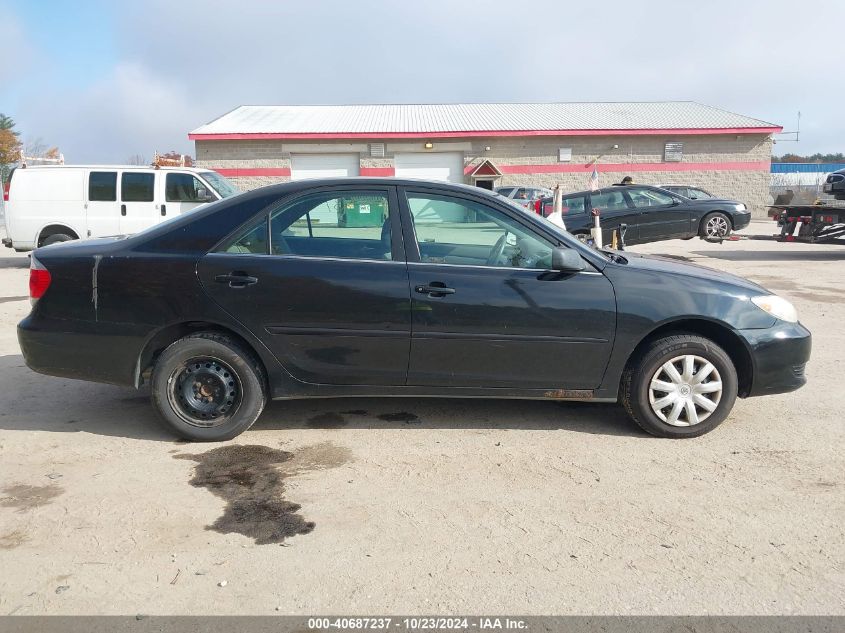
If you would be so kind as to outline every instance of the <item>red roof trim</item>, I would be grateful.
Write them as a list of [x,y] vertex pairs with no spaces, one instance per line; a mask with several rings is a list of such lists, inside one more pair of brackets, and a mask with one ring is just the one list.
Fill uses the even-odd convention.
[[762,134],[779,133],[784,129],[778,125],[768,127],[710,128],[635,129],[553,130],[528,130],[506,131],[501,130],[445,132],[378,132],[356,133],[189,133],[188,140],[258,140],[295,139],[314,140],[337,139],[403,139],[407,138],[422,139],[446,138],[484,137],[535,136],[603,136],[634,135],[707,135],[730,134]]
[[[707,162],[687,163],[683,162],[655,163],[620,163],[604,164],[600,163],[596,165],[599,173],[652,172],[715,171],[765,171],[768,175],[770,168],[770,161],[749,161],[745,162]],[[533,174],[556,173],[585,173],[592,172],[593,164],[532,164],[530,165],[500,165],[499,169],[504,174]]]
[[278,168],[211,168],[215,171],[224,176],[233,177],[264,176],[282,176],[287,177],[291,176],[291,169],[283,166]]

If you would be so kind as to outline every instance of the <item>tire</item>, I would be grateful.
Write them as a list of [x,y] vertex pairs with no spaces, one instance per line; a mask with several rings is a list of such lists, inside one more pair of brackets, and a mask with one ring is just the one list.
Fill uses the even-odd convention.
[[[722,348],[707,338],[690,334],[677,334],[656,339],[648,343],[644,350],[629,362],[622,376],[620,400],[632,420],[647,432],[658,437],[671,438],[697,437],[711,431],[725,419],[733,407],[737,396],[738,382],[736,370],[731,360]],[[684,425],[691,421],[687,404],[683,404],[675,423],[671,423],[677,401],[689,402],[699,396],[709,401],[708,408],[716,404],[712,411],[693,402],[693,409],[700,422]],[[689,372],[693,381],[687,380],[685,360],[681,360],[674,365],[681,381],[674,382],[664,369],[671,361],[693,356],[693,372]],[[714,368],[698,383],[694,382],[694,377],[705,369],[707,362]],[[674,391],[658,388],[651,390],[653,379],[662,386],[674,386]],[[716,391],[716,382],[722,383],[720,392]],[[666,406],[660,409],[661,401],[668,401]]]
[[179,339],[164,350],[155,363],[151,381],[151,402],[168,427],[184,439],[207,442],[230,440],[251,427],[260,415],[267,401],[266,377],[262,365],[252,352],[226,335],[202,331]]
[[699,236],[705,239],[714,240],[727,238],[731,234],[732,228],[732,223],[730,218],[725,214],[721,212],[711,212],[702,219],[699,230]]
[[53,234],[46,238],[42,241],[41,246],[47,246],[58,243],[70,241],[76,239],[71,236],[66,234]]

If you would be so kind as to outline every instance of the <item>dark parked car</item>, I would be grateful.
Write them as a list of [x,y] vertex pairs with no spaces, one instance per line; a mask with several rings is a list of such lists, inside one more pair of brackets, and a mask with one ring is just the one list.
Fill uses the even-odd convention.
[[128,238],[105,238],[43,247],[33,252],[30,282],[33,311],[19,324],[18,335],[27,365],[40,373],[125,385],[150,384],[153,405],[174,431],[187,439],[216,441],[234,437],[254,424],[268,400],[336,396],[436,396],[621,402],[635,422],[648,432],[665,437],[691,437],[711,430],[729,414],[736,398],[792,391],[805,383],[804,366],[810,355],[810,336],[789,302],[742,278],[671,260],[597,251],[504,198],[474,187],[391,179],[336,179],[303,181],[267,187],[209,204]]
[[829,174],[823,186],[823,192],[833,195],[836,200],[845,200],[845,169],[833,172]]
[[494,191],[500,195],[512,199],[526,209],[536,212],[537,202],[543,198],[553,196],[552,190],[540,187],[505,186],[495,188]]
[[[735,201],[718,199],[707,199],[691,200],[656,187],[637,185],[614,186],[594,191],[586,191],[563,195],[563,217],[568,231],[582,238],[588,236],[594,222],[589,210],[596,208],[600,209],[604,243],[609,244],[613,230],[626,224],[625,243],[631,245],[678,238],[687,239],[697,236],[707,239],[720,239],[728,236],[732,231],[744,228],[749,224],[751,215],[744,204]],[[544,198],[541,204],[544,216],[548,216],[552,209],[552,198]]]
[[701,199],[714,199],[717,197],[702,188],[685,185],[658,185],[659,188],[666,190],[692,200]]

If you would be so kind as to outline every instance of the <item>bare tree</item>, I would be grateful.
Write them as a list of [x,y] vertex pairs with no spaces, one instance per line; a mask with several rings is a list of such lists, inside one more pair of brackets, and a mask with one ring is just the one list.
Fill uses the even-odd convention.
[[34,158],[41,157],[47,152],[48,148],[41,137],[34,137],[28,136],[23,144],[23,151],[25,156]]

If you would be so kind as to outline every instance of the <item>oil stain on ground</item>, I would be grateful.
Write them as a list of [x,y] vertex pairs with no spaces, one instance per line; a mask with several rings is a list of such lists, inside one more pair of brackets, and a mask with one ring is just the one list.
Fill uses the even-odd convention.
[[23,532],[19,530],[16,530],[5,534],[0,535],[0,549],[5,550],[14,549],[29,540],[28,536]]
[[419,419],[417,415],[407,412],[398,412],[394,413],[386,413],[376,416],[381,420],[389,422],[404,422],[410,424],[418,421]]
[[316,525],[299,514],[301,506],[284,498],[286,478],[306,472],[337,467],[349,462],[352,456],[348,449],[326,442],[290,452],[259,445],[228,445],[195,455],[179,454],[174,458],[197,461],[194,476],[189,483],[196,487],[203,487],[228,502],[223,515],[207,528],[222,533],[238,533],[254,539],[257,544],[279,543],[290,537],[311,532]]
[[312,416],[307,422],[307,426],[311,428],[334,429],[341,428],[347,425],[347,423],[342,414],[332,412],[328,412]]
[[61,495],[64,491],[62,487],[56,485],[38,486],[18,484],[4,488],[2,492],[4,496],[0,497],[0,506],[14,508],[21,512],[49,504],[55,498]]

